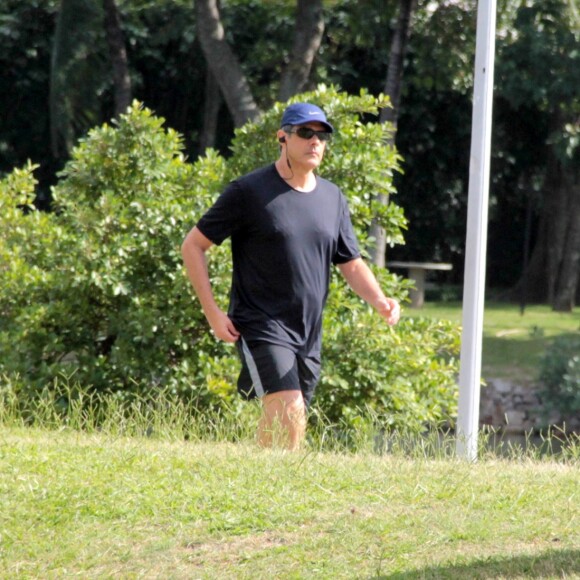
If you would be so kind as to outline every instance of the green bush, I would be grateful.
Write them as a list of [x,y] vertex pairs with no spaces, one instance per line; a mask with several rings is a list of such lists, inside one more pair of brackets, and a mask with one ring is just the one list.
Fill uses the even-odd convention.
[[[56,212],[49,214],[30,210],[26,215],[15,206],[23,204],[17,192],[30,192],[32,167],[14,174],[2,183],[2,204],[13,209],[2,216],[2,230],[10,234],[3,238],[2,267],[11,275],[2,277],[0,296],[0,307],[3,319],[1,345],[2,353],[1,372],[20,377],[23,392],[36,393],[62,375],[74,375],[78,383],[98,389],[128,393],[168,386],[208,404],[220,400],[227,391],[222,382],[211,380],[218,360],[222,376],[230,369],[233,378],[234,352],[211,339],[201,313],[191,306],[191,296],[187,280],[183,277],[180,244],[195,218],[219,190],[224,177],[225,161],[212,153],[197,164],[189,164],[183,155],[180,135],[162,128],[163,121],[137,105],[115,125],[96,128],[77,147],[53,191]],[[225,284],[228,269],[224,262],[220,272]],[[28,185],[16,185],[27,178]]]
[[[275,133],[284,104],[277,104],[258,121],[238,129],[228,161],[211,150],[193,164],[185,160],[180,136],[147,110],[136,104],[113,124],[94,129],[76,147],[53,192],[56,211],[49,214],[34,211],[30,203],[34,188],[33,167],[18,170],[0,183],[0,225],[4,234],[0,243],[0,315],[0,375],[21,398],[35,397],[61,378],[100,392],[111,391],[123,396],[143,396],[161,388],[196,402],[197,409],[237,401],[234,388],[238,365],[233,347],[214,340],[183,271],[179,247],[186,233],[213,201],[230,178],[275,159]],[[455,410],[455,362],[449,354],[457,350],[457,332],[447,324],[408,319],[392,330],[347,288],[335,271],[325,319],[325,364],[318,399],[330,419],[352,418],[366,406],[386,415],[393,425],[416,427],[448,418]],[[340,184],[349,199],[362,248],[367,246],[368,225],[375,214],[387,229],[390,244],[401,242],[405,219],[397,205],[376,206],[374,194],[393,195],[392,175],[399,170],[397,152],[384,144],[390,127],[361,121],[387,103],[364,93],[355,98],[321,86],[315,93],[301,96],[323,106],[339,129],[321,169],[322,175]],[[210,250],[210,275],[218,301],[226,308],[231,272],[229,244]],[[384,271],[377,273],[387,293],[404,300],[409,284]]]
[[543,386],[541,393],[547,411],[557,411],[565,418],[577,417],[580,410],[580,336],[566,336],[557,337],[547,350],[541,361],[539,378]]

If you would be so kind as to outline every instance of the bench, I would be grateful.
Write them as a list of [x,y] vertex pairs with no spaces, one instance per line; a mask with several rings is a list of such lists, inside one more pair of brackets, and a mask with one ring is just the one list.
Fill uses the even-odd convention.
[[415,289],[410,290],[411,307],[416,308],[420,308],[424,305],[425,283],[425,274],[427,270],[433,270],[448,271],[452,269],[452,264],[444,263],[431,263],[415,262],[393,261],[386,264],[388,268],[405,268],[409,272],[408,277],[415,283]]

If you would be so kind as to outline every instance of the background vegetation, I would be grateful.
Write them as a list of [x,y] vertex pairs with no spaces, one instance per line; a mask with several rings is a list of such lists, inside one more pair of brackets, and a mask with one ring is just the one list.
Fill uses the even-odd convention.
[[[405,578],[575,577],[579,575],[578,436],[553,430],[537,447],[502,446],[499,455],[482,432],[479,464],[454,461],[454,440],[441,430],[415,433],[454,414],[457,326],[439,318],[459,319],[457,307],[405,318],[395,332],[387,328],[333,277],[326,322],[325,371],[305,450],[299,456],[259,450],[251,443],[260,406],[237,404],[232,387],[237,368],[232,349],[213,341],[182,273],[178,249],[184,234],[232,176],[273,158],[273,136],[288,78],[326,109],[340,129],[323,170],[347,192],[364,247],[374,218],[387,229],[389,259],[444,260],[455,266],[446,281],[459,285],[462,279],[475,18],[474,3],[454,0],[415,3],[411,0],[222,0],[217,23],[224,27],[220,49],[238,75],[216,75],[207,42],[214,0],[1,0],[0,11],[0,577],[82,576],[237,577],[372,577]],[[578,186],[578,13],[572,0],[499,0],[488,282],[495,296],[550,304],[541,310],[487,312],[486,348],[499,368],[529,375],[538,363],[554,403],[578,409],[579,375],[576,312],[557,325],[549,308],[572,311],[578,288],[580,193]],[[304,18],[319,42],[305,77],[291,70]],[[230,276],[227,246],[213,253],[211,277],[224,301]],[[404,299],[408,284],[385,271],[376,271],[388,292]],[[391,125],[377,124],[387,110],[381,92],[389,93],[395,106]],[[239,95],[249,103],[255,124],[240,123]],[[246,91],[226,91],[218,81],[242,80]],[[498,333],[526,327],[507,344]],[[400,73],[399,96],[384,87]]]
[[[74,151],[53,191],[55,212],[39,212],[29,204],[33,186],[32,167],[12,173],[0,185],[0,202],[6,211],[0,219],[5,234],[0,245],[1,266],[5,274],[0,283],[0,307],[5,323],[0,331],[0,368],[8,392],[16,393],[25,405],[64,378],[82,388],[114,393],[126,399],[168,388],[203,409],[233,400],[238,364],[232,347],[214,340],[184,277],[179,249],[185,234],[230,179],[270,156],[270,141],[283,109],[281,104],[237,132],[229,160],[212,151],[192,164],[186,162],[178,133],[162,127],[162,121],[136,103],[128,114],[122,115],[114,127],[108,125],[92,130]],[[330,420],[354,418],[369,408],[388,417],[392,425],[419,431],[425,424],[450,420],[456,409],[455,379],[458,327],[441,321],[404,321],[394,333],[357,298],[335,272],[324,325],[326,335],[325,366],[318,399]],[[360,122],[361,115],[377,114],[380,101],[366,94],[356,97],[323,88],[307,97],[325,106],[340,129],[324,169],[324,175],[340,183],[348,198],[362,247],[366,246],[370,220],[379,218],[393,241],[400,240],[405,218],[393,203],[375,208],[369,191],[392,193],[392,177],[400,161],[394,149],[383,146],[390,126]],[[218,297],[226,302],[231,276],[231,259],[227,245],[212,252],[210,275]],[[404,299],[406,284],[384,271],[377,273],[386,292]],[[56,398],[65,409],[75,394],[70,392]]]
[[[578,358],[580,351],[580,312],[568,313],[555,312],[546,305],[527,306],[524,316],[517,305],[504,302],[488,301],[485,306],[482,347],[482,373],[484,380],[503,379],[519,385],[539,385],[539,393],[542,403],[541,409],[536,409],[547,423],[550,411],[555,411],[568,426],[578,420],[580,409],[579,404],[580,382],[578,374]],[[462,319],[462,306],[460,302],[427,302],[420,315],[432,319],[443,319],[459,323]],[[416,316],[417,312],[405,311],[404,316]]]
[[[572,0],[499,0],[488,270],[489,287],[511,289],[511,299],[546,302],[568,310],[574,302],[569,292],[577,290],[579,231],[578,126],[579,98],[578,13]],[[404,55],[396,140],[405,172],[396,176],[399,203],[411,223],[405,244],[389,250],[389,259],[438,260],[453,263],[453,271],[439,279],[460,284],[463,270],[475,22],[475,4],[459,0],[416,3],[409,24],[409,40]],[[75,139],[115,114],[115,62],[109,50],[103,13],[105,4],[76,0],[3,0],[0,6],[0,171],[7,172],[30,161],[39,164],[38,205],[48,205],[57,170],[63,167]],[[320,81],[356,95],[363,87],[375,96],[385,89],[388,64],[404,0],[317,0],[305,3],[292,1],[226,0],[219,11],[225,40],[248,85],[249,95],[258,110],[267,110],[279,98],[281,81],[294,57],[293,42],[301,4],[320,7],[319,23],[324,28],[303,90],[312,90]],[[131,93],[182,135],[187,155],[193,160],[205,150],[208,115],[215,114],[212,144],[226,156],[236,123],[224,94],[212,86],[210,68],[200,42],[204,23],[195,8],[212,4],[209,0],[116,0]]]
[[[210,406],[229,400],[236,364],[231,351],[211,340],[180,273],[177,249],[181,237],[231,176],[272,159],[272,145],[266,138],[287,97],[325,83],[328,92],[309,93],[335,117],[341,129],[325,163],[325,172],[347,191],[364,246],[370,226],[378,221],[387,230],[387,258],[452,262],[453,270],[438,281],[462,283],[475,21],[474,4],[461,0],[415,3],[410,0],[255,1],[169,0],[29,0],[4,0],[0,5],[0,157],[2,211],[0,344],[5,382],[16,391],[38,393],[57,376],[72,375],[86,386],[128,394],[163,385]],[[580,263],[579,112],[578,15],[572,0],[501,0],[498,4],[498,33],[488,269],[488,283],[494,295],[523,302],[540,301],[560,311],[571,311],[577,298]],[[334,279],[325,329],[327,368],[320,395],[333,417],[348,415],[367,404],[417,418],[413,426],[443,417],[453,408],[452,379],[457,336],[448,323],[406,319],[397,335],[388,332]],[[228,278],[226,249],[217,257],[213,279],[224,297]],[[386,290],[403,297],[406,284],[381,271]],[[577,386],[574,357],[559,384]],[[148,108],[121,117],[134,96]],[[392,122],[388,130],[375,123],[387,113]],[[388,92],[394,107],[391,115],[380,92]],[[230,79],[237,79],[239,90],[227,89]],[[396,190],[398,204],[387,203]]]

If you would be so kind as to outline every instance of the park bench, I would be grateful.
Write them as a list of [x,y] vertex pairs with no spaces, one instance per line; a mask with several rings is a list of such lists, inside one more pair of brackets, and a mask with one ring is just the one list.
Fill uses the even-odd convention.
[[397,261],[393,261],[386,264],[388,268],[403,268],[408,270],[408,277],[414,282],[415,288],[410,290],[411,307],[416,308],[420,308],[424,305],[425,287],[425,279],[426,271],[433,270],[448,271],[452,269],[452,265],[448,263],[414,262]]

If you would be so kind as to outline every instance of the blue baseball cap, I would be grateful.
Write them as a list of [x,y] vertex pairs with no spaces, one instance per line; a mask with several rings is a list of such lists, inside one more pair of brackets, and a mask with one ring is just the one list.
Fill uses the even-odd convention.
[[295,103],[288,106],[284,111],[281,123],[281,127],[289,125],[299,125],[311,122],[318,122],[324,125],[328,131],[332,133],[334,130],[332,125],[327,120],[324,111],[316,105],[308,103]]

